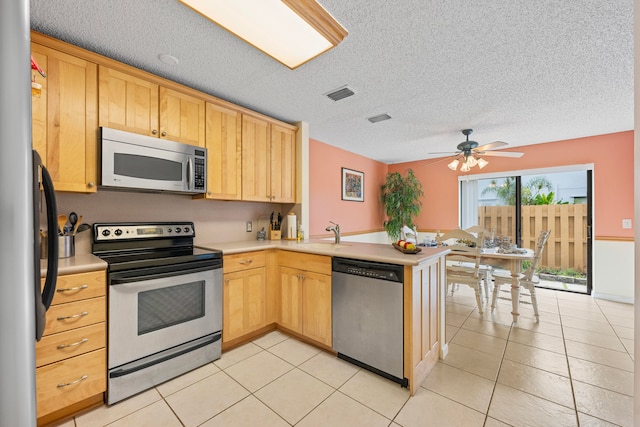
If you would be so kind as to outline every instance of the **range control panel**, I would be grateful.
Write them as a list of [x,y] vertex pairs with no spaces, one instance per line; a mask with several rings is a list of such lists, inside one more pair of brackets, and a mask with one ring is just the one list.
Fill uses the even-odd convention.
[[94,241],[109,241],[139,239],[172,238],[173,237],[195,237],[195,232],[193,222],[176,222],[172,223],[123,223],[101,224],[94,224]]

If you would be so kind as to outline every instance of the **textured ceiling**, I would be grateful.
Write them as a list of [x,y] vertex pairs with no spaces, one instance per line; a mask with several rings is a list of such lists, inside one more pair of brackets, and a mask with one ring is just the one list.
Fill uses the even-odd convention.
[[[319,0],[322,4],[350,33],[338,47],[292,71],[174,0],[31,0],[31,28],[288,122],[308,121],[311,138],[387,163],[433,158],[430,152],[452,151],[464,138],[460,129],[474,128],[472,138],[482,144],[501,139],[513,147],[633,129],[633,0],[551,0],[529,1],[497,0],[404,0],[382,1],[360,0]],[[356,94],[336,103],[323,95],[347,84]],[[157,59],[162,52],[179,58],[179,65],[166,65]],[[387,112],[393,119],[373,124],[366,118]]]

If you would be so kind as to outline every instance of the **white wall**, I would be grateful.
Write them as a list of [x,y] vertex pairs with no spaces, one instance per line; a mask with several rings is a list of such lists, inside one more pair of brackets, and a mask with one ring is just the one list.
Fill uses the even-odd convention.
[[606,299],[621,302],[634,303],[634,241],[615,241],[595,240],[593,250],[593,286],[592,295],[597,298]]

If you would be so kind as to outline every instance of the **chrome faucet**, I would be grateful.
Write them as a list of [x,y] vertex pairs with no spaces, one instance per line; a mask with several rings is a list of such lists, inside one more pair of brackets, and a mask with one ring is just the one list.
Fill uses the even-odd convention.
[[334,233],[335,237],[335,244],[339,244],[340,242],[340,228],[339,224],[337,224],[331,221],[328,221],[334,226],[330,226],[326,227],[326,231],[331,231]]

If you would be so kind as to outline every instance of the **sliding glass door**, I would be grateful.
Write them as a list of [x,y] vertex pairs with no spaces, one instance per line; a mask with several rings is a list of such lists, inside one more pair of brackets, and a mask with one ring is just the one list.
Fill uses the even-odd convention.
[[468,175],[461,183],[461,227],[466,228],[477,224],[486,229],[489,238],[508,238],[520,247],[534,249],[540,231],[551,230],[551,234],[543,252],[536,272],[541,279],[540,287],[591,294],[591,170],[579,170],[557,171],[496,176],[483,176],[476,179]]

